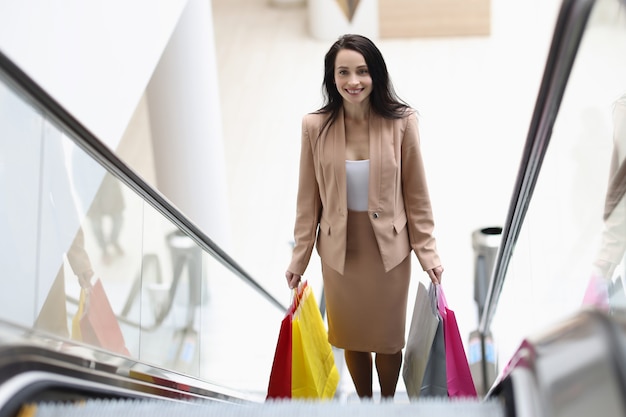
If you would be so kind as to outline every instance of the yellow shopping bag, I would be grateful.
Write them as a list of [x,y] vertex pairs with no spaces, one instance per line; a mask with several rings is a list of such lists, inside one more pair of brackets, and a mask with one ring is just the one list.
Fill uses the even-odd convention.
[[312,290],[305,282],[301,299],[293,315],[292,326],[292,398],[309,399],[330,399],[334,396],[339,380],[339,374],[335,364],[332,348],[328,340],[325,325]]
[[76,314],[74,316],[72,321],[71,338],[75,340],[82,341],[82,336],[80,326],[80,321],[84,313],[85,301],[85,289],[81,288],[78,307]]

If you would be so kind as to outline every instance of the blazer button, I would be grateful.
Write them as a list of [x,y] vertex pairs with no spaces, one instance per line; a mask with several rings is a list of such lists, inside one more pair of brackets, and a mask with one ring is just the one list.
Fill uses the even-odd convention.
[[376,212],[372,214],[372,216],[374,219],[378,219],[379,218],[379,214]]

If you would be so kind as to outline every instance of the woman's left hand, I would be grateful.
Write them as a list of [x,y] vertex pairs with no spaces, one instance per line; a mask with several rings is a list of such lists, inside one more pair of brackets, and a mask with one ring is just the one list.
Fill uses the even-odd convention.
[[432,269],[426,271],[433,284],[441,284],[442,276],[444,270],[442,266],[440,265]]

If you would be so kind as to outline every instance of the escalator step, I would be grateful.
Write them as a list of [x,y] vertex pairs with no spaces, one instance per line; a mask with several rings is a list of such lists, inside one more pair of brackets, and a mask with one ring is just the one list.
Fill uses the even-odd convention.
[[498,401],[424,399],[415,402],[400,404],[389,402],[381,402],[341,403],[333,401],[320,402],[298,401],[279,401],[260,404],[234,404],[215,402],[178,403],[159,401],[121,400],[91,400],[77,405],[49,403],[34,405],[35,413],[25,415],[40,417],[106,416],[127,417],[157,417],[161,416],[176,417],[205,417],[209,416],[232,417],[247,417],[251,416],[270,417],[292,417],[296,416],[327,417],[349,416],[358,417],[377,417],[382,415],[390,417],[412,416],[429,417],[443,417],[463,415],[465,417],[504,417],[504,408]]

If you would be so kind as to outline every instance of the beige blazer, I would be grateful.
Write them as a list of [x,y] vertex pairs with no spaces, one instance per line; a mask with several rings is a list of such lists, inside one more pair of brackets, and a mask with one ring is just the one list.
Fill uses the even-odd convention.
[[[368,212],[378,244],[385,270],[388,271],[400,264],[413,249],[424,271],[441,265],[433,234],[434,224],[429,195],[420,148],[420,142],[416,115],[413,111],[400,119],[386,119],[372,112],[369,117],[370,163],[368,198]],[[299,181],[296,216],[294,231],[295,245],[288,270],[303,276],[315,245],[323,262],[343,275],[346,253],[347,205],[344,114],[342,110],[334,124],[323,135],[317,136],[327,115],[310,113],[303,117]]]

